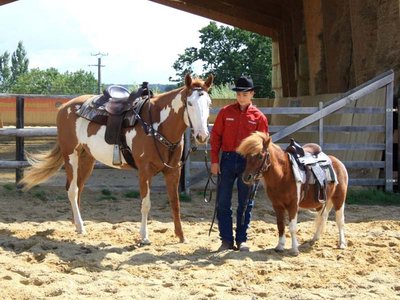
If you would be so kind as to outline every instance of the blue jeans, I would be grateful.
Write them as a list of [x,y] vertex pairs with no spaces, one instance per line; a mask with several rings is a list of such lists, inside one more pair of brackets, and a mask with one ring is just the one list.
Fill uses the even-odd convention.
[[[243,182],[241,177],[246,163],[245,158],[235,152],[223,152],[221,157],[219,181],[217,197],[217,217],[220,236],[221,240],[233,243],[234,239],[233,235],[232,208],[232,193],[235,180],[237,180],[238,200],[238,204],[236,214],[236,235],[235,240],[237,244],[247,241],[247,229],[248,229],[251,217],[251,211],[254,204],[254,201],[249,202],[248,199],[250,187]],[[244,217],[244,222],[242,222],[243,212],[247,203],[247,208]]]

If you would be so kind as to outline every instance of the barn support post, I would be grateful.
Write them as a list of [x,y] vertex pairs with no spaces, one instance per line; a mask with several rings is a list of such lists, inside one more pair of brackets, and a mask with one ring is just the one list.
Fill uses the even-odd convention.
[[[324,119],[322,118],[320,119],[319,120],[319,144],[323,150],[324,146]],[[323,108],[323,103],[321,100],[319,103],[319,110],[322,110]]]
[[[17,96],[16,101],[16,127],[17,129],[24,128],[24,97],[22,96]],[[16,139],[16,159],[17,161],[21,161],[25,160],[24,155],[24,137],[17,136]],[[23,168],[16,168],[16,181],[17,185],[18,183],[23,177]]]
[[190,155],[188,156],[189,150],[190,152],[191,142],[191,132],[189,127],[185,132],[184,135],[184,147],[182,155],[183,160],[187,158],[186,163],[182,166],[181,170],[180,183],[180,192],[185,194],[189,196],[190,194]]
[[393,81],[386,85],[386,119],[385,117],[386,122],[385,127],[386,125],[385,150],[385,189],[388,193],[393,191],[393,182],[394,184],[393,175],[393,116],[394,112],[393,107],[393,92],[394,86]]

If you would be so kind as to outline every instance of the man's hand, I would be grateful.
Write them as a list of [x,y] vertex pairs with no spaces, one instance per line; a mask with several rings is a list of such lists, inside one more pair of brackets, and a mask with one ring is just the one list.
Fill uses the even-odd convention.
[[212,163],[211,166],[211,172],[213,175],[217,175],[220,174],[220,170],[219,163]]

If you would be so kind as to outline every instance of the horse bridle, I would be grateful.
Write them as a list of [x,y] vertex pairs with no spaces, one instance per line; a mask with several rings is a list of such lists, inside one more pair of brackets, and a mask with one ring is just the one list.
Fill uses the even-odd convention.
[[[169,166],[169,161],[171,157],[172,152],[174,152],[177,147],[182,141],[176,143],[172,143],[153,128],[153,123],[150,109],[151,107],[151,103],[149,100],[149,110],[148,108],[150,124],[149,127],[149,131],[153,137],[155,147],[159,157],[165,167],[171,168],[177,168],[183,166],[186,162],[188,158],[191,153],[197,150],[197,146],[192,146],[183,160],[178,163],[175,167]],[[160,151],[157,145],[157,141],[168,148],[170,154],[169,155],[168,162],[164,162]],[[194,139],[193,136],[194,129],[191,121],[187,106],[193,104],[188,103],[187,95],[184,104],[185,110],[187,114],[190,130],[191,128],[191,139]],[[199,87],[194,87],[191,91],[203,91],[203,88]]]

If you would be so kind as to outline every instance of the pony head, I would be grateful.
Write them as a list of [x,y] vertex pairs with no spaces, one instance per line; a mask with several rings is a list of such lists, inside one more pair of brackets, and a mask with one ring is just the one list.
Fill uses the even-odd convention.
[[259,179],[262,174],[268,167],[270,163],[270,159],[269,154],[268,147],[271,141],[271,140],[268,134],[262,132],[256,131],[242,141],[238,147],[236,151],[240,154],[246,158],[246,166],[244,171],[242,175],[242,179],[245,184],[249,185],[253,184],[255,180]]
[[211,99],[208,92],[213,82],[213,77],[211,74],[205,82],[199,79],[192,79],[188,73],[185,77],[185,85],[189,93],[186,101],[186,105],[185,122],[187,126],[191,127],[193,136],[195,140],[196,144],[202,144],[206,143],[209,137],[208,122],[209,113],[209,109],[211,104]]

